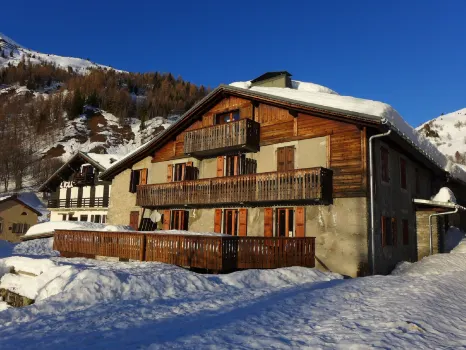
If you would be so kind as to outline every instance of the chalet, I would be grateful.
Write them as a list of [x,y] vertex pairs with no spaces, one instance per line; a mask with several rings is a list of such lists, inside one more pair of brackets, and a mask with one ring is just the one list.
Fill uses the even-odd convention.
[[[292,237],[316,237],[315,259],[317,267],[352,276],[389,272],[401,260],[415,261],[426,252],[418,250],[419,227],[428,228],[428,216],[424,212],[450,210],[428,201],[450,179],[443,166],[402,128],[407,125],[390,106],[382,103],[338,95],[331,90],[318,85],[291,80],[291,74],[284,71],[267,73],[249,82],[219,86],[192,108],[172,127],[111,166],[99,176],[104,181],[113,181],[108,220],[111,224],[130,225],[137,229],[154,229],[148,217],[160,218],[158,228],[222,233],[241,236]],[[441,218],[437,216],[435,236],[440,238]],[[464,181],[458,181],[459,186],[464,188]],[[415,199],[426,201],[415,204]]]
[[37,224],[38,220],[38,217],[43,214],[22,200],[16,195],[9,196],[0,197],[0,239],[12,242],[19,242],[21,237],[26,233],[30,226]]
[[105,223],[107,219],[107,213],[111,188],[111,182],[107,181],[100,181],[98,175],[119,159],[119,156],[113,155],[78,152],[73,156],[50,177],[38,190],[44,192],[49,201],[47,205],[50,212],[50,221],[83,221],[99,223]]

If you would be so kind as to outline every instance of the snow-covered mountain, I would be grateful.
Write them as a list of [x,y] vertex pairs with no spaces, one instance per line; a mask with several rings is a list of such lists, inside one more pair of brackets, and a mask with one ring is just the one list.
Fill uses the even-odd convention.
[[442,115],[427,122],[418,127],[417,130],[423,134],[433,142],[439,149],[443,153],[453,160],[462,164],[466,164],[466,108],[454,112]]
[[87,59],[76,58],[72,57],[65,57],[52,54],[45,54],[24,47],[0,32],[0,69],[9,65],[18,65],[23,60],[27,60],[33,64],[38,64],[47,63],[52,64],[63,69],[72,69],[75,73],[84,74],[94,68],[109,69],[113,69],[113,68],[95,63]]

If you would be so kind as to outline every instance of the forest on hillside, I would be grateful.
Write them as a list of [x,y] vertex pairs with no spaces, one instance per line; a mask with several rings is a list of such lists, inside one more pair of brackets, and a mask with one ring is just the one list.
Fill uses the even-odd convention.
[[[25,60],[16,66],[9,66],[0,70],[0,183],[5,191],[22,188],[24,179],[27,175],[32,175],[37,183],[44,181],[62,162],[57,159],[43,159],[42,155],[37,153],[40,144],[55,144],[56,131],[64,128],[66,124],[88,111],[103,110],[117,116],[119,124],[124,125],[134,118],[140,119],[142,129],[145,121],[156,117],[166,117],[172,114],[182,114],[208,93],[209,89],[203,86],[197,86],[169,73],[136,73],[120,72],[109,69],[93,69],[84,75],[77,74],[71,68],[64,70],[50,64],[34,65]],[[19,93],[14,89],[7,89],[12,86],[23,86],[27,88]]]

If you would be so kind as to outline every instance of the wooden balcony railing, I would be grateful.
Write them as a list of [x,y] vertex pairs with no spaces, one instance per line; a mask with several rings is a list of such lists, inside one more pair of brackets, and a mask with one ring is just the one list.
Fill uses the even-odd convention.
[[242,175],[238,176],[213,178],[169,183],[144,185],[138,186],[137,193],[137,206],[158,208],[178,206],[214,206],[222,204],[244,203],[309,201],[314,202],[330,202],[332,198],[332,170],[319,167],[283,172],[276,172]]
[[48,200],[48,208],[75,208],[98,207],[108,207],[109,201],[109,197],[100,197],[98,198],[87,198],[75,199],[77,198],[69,199],[52,199]]
[[230,236],[210,236],[174,234],[167,234],[162,231],[147,233],[114,232],[56,230],[54,236],[54,244],[53,249],[60,251],[61,256],[70,257],[83,257],[94,258],[98,255],[145,261],[156,261],[186,267],[190,267],[211,270],[221,272],[228,272],[240,269],[277,268],[295,266],[315,267],[315,237],[260,237],[248,236],[244,237]]
[[260,133],[260,124],[250,119],[244,119],[237,121],[225,124],[212,126],[186,132],[184,139],[184,153],[192,156],[199,157],[214,156],[218,154],[224,154],[225,152],[241,150],[242,151],[255,152],[259,150]]

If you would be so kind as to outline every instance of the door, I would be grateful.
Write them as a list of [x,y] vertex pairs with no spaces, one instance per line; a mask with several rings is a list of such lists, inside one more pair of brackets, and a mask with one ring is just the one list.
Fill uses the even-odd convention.
[[227,209],[225,210],[224,211],[224,224],[223,233],[230,235],[235,236],[238,234],[238,210],[236,209]]
[[139,211],[131,211],[130,214],[130,222],[129,226],[133,228],[134,230],[138,230],[139,218]]
[[276,231],[278,237],[293,237],[294,225],[294,210],[291,208],[282,208],[278,209],[277,208]]
[[187,231],[188,229],[188,224],[189,212],[185,210],[174,210],[173,212],[172,210],[171,225],[171,229],[178,230],[183,230]]

